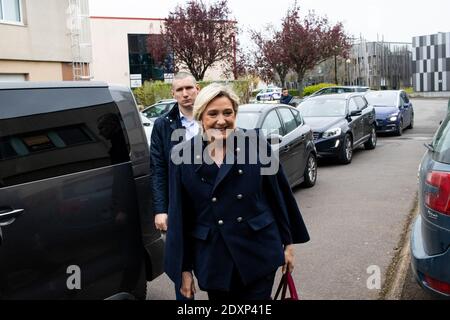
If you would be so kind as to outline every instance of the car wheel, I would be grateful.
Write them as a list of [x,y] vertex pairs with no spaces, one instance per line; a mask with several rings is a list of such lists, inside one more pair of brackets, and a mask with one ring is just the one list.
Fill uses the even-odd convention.
[[398,136],[402,136],[403,132],[403,120],[404,119],[400,120],[400,122],[397,128],[396,135]]
[[376,148],[377,140],[376,130],[374,126],[373,125],[371,135],[369,139],[364,145],[365,149],[367,150],[371,150]]
[[341,164],[350,164],[352,160],[353,152],[353,142],[350,134],[346,134],[344,138],[343,144],[338,157]]
[[304,181],[302,184],[303,187],[309,188],[314,186],[316,182],[317,178],[317,160],[316,156],[312,153],[310,153],[307,161],[304,173]]
[[414,125],[414,114],[412,114],[411,117],[410,126],[409,124],[408,129],[413,129]]

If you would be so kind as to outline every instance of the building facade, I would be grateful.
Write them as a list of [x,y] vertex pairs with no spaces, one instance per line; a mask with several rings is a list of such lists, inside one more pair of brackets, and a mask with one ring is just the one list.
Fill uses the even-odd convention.
[[[93,80],[102,81],[133,87],[140,87],[145,81],[158,80],[170,80],[175,68],[173,60],[162,68],[155,67],[147,46],[148,38],[150,34],[159,34],[164,21],[163,19],[153,18],[102,17],[94,16],[90,16],[90,26],[92,41],[92,70]],[[207,70],[204,80],[229,80],[223,73],[223,69],[219,66],[215,66]],[[180,71],[186,71],[182,66],[176,65]]]
[[334,83],[336,78],[339,85],[350,85],[367,86],[373,89],[396,89],[412,87],[412,70],[411,66],[412,52],[412,47],[410,43],[402,43],[378,41],[367,41],[363,39],[355,39],[349,52],[348,57],[338,57],[329,59],[319,65],[311,72],[307,75],[307,85],[323,82]]
[[89,79],[90,46],[88,18],[88,5],[87,0],[0,0],[0,81],[48,81]]
[[373,89],[397,89],[411,87],[412,83],[411,56],[411,43],[402,43],[378,41],[374,42],[369,42],[361,39],[354,43],[351,50],[349,59],[345,61],[350,85],[359,85],[371,87]]
[[446,33],[440,33],[431,35],[419,36],[413,38],[412,62],[413,74],[413,80],[414,90],[417,92],[450,92],[450,32]]

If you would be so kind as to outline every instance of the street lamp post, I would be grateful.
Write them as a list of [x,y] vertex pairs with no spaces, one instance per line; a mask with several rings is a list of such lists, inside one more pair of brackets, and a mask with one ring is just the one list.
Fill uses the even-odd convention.
[[347,85],[350,85],[350,67],[351,59],[348,59],[344,62],[346,62],[347,80]]
[[334,58],[334,66],[335,70],[334,75],[335,76],[334,79],[335,84],[338,85],[337,74],[337,56],[335,53]]

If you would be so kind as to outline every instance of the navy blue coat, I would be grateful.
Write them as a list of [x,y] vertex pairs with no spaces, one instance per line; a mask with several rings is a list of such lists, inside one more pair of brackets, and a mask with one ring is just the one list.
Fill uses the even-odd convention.
[[[222,164],[215,180],[208,175],[208,166],[203,163],[176,165],[170,162],[170,193],[168,230],[165,249],[165,271],[176,284],[181,285],[181,271],[194,270],[199,286],[203,290],[228,290],[233,268],[236,268],[244,284],[248,284],[275,271],[278,267],[284,264],[284,250],[283,245],[306,242],[310,239],[295,199],[281,166],[277,174],[269,176],[261,176],[261,164],[239,164],[235,162]],[[191,153],[191,162],[200,155],[195,153],[194,145],[203,139],[198,135],[192,140],[176,146],[187,148]],[[247,160],[249,149],[247,144],[243,151],[237,148],[233,151],[237,157],[238,152],[244,152]]]
[[179,142],[177,141],[171,141],[171,136],[174,130],[183,128],[180,120],[178,103],[168,112],[155,120],[151,138],[150,154],[151,160],[150,164],[152,179],[152,192],[154,213],[168,213],[168,185],[170,150]]
[[292,100],[293,96],[289,95],[288,96],[284,96],[282,95],[280,99],[280,103],[285,104],[290,104],[288,103]]

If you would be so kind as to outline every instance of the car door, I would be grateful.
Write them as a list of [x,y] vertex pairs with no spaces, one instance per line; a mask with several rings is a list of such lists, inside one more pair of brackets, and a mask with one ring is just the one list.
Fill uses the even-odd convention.
[[[285,140],[285,147],[289,153],[289,156],[286,161],[285,167],[289,167],[289,171],[292,175],[292,181],[298,181],[303,175],[306,164],[306,137],[307,131],[298,124],[291,109],[283,107],[276,108],[280,114],[285,130],[285,134],[282,140]],[[299,111],[294,110],[295,112]]]
[[364,97],[360,96],[356,96],[355,100],[358,106],[358,109],[361,110],[362,114],[361,116],[363,120],[362,121],[362,127],[363,137],[371,136],[372,132],[373,124],[375,120],[375,115],[373,111],[373,107],[369,107],[367,101]]
[[[271,109],[273,110],[269,111],[263,120],[261,127],[264,133],[268,136],[272,134],[279,134],[282,138],[285,134],[284,129],[280,117],[276,109]],[[278,150],[281,164],[282,164],[289,182],[289,183],[293,183],[291,167],[289,166],[291,155],[289,146],[287,146],[287,142],[283,137],[281,143],[276,145],[272,145],[272,147],[275,151]]]
[[411,104],[409,100],[404,92],[401,92],[400,97],[400,105],[401,111],[403,115],[403,126],[406,127],[410,124],[412,117],[412,109]]
[[[129,283],[137,280],[140,268],[140,231],[133,228],[138,226],[137,208],[134,190],[133,174],[129,156],[129,148],[119,111],[114,103],[107,103],[54,112],[10,118],[0,118],[0,140],[5,152],[0,152],[0,227],[2,235],[0,241],[0,299],[102,299],[119,292],[130,290]],[[60,106],[63,100],[72,103],[87,93],[61,90],[52,93],[53,98],[61,97],[60,101],[44,101],[46,90],[36,90],[36,95],[20,92],[16,100],[23,107],[31,100],[36,105],[46,104]]]
[[[364,120],[361,113],[361,115],[354,115],[349,117],[351,120],[349,124],[352,130],[353,136],[353,143],[354,145],[358,144],[363,137],[363,122]],[[358,105],[355,99],[355,97],[353,97],[349,99],[348,105],[349,115],[353,112],[355,111],[359,111]]]

